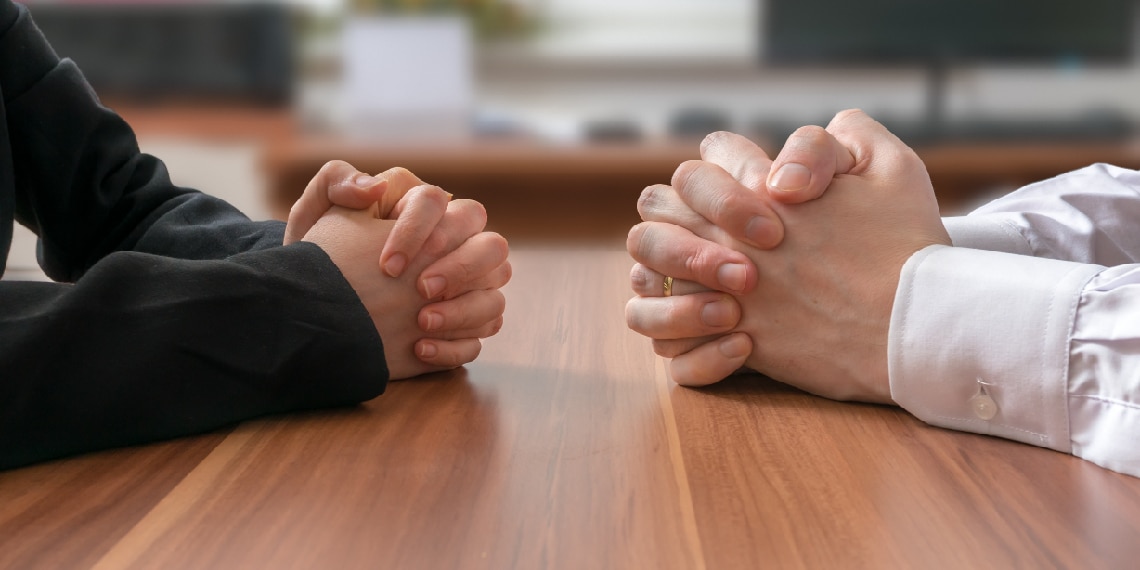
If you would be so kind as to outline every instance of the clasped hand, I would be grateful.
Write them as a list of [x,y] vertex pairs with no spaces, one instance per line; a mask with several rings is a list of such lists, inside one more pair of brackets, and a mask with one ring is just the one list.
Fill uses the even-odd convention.
[[[655,352],[670,359],[669,371],[676,382],[690,386],[717,382],[744,366],[813,393],[836,399],[890,402],[887,363],[887,343],[891,313],[901,267],[914,252],[933,244],[950,245],[925,167],[912,150],[861,111],[844,111],[825,128],[803,127],[791,136],[774,162],[748,139],[728,133],[713,133],[701,145],[702,160],[683,163],[669,185],[652,186],[644,190],[637,206],[644,222],[631,229],[626,246],[636,262],[630,280],[636,296],[627,305],[627,323],[632,329],[653,338]],[[662,284],[666,276],[673,277],[671,295],[665,298]]]
[[483,206],[473,200],[454,200],[439,187],[428,185],[406,169],[396,168],[372,177],[339,160],[324,165],[290,211],[284,244],[307,240],[321,247],[339,269],[367,309],[380,336],[392,380],[455,367],[474,360],[482,349],[480,339],[495,335],[502,326],[505,300],[499,289],[509,281],[511,273],[506,240],[496,233],[484,231],[487,218]]

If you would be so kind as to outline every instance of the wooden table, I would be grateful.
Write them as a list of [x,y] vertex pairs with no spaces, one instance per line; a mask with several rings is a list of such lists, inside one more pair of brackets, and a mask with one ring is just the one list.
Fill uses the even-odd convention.
[[507,324],[466,369],[392,384],[386,394],[359,407],[260,419],[224,431],[143,447],[117,450],[0,473],[0,568],[524,568],[1046,568],[1126,568],[1140,558],[1140,481],[1066,455],[1009,441],[928,427],[899,409],[825,401],[756,376],[739,377],[700,391],[672,385],[646,340],[624,328],[630,261],[620,246],[572,249],[517,248],[511,255],[517,274],[508,287]]

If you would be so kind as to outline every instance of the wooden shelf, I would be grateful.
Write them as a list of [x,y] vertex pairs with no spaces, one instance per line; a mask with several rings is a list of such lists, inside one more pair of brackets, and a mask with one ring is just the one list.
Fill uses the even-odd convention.
[[245,106],[239,105],[163,104],[148,106],[115,101],[105,101],[104,105],[112,109],[126,120],[139,137],[158,136],[174,136],[210,140],[229,140],[238,139],[265,142],[296,137],[297,125],[291,109],[279,107]]
[[[679,163],[699,157],[697,141],[645,144],[559,146],[535,142],[494,140],[463,143],[398,145],[330,137],[302,137],[279,138],[267,151],[265,163],[272,211],[282,218],[316,171],[328,160],[344,159],[364,171],[378,172],[394,166],[407,167],[425,180],[459,196],[480,200],[491,214],[490,226],[505,235],[539,240],[584,239],[611,240],[621,238],[637,220],[636,199],[645,186],[667,182]],[[1099,161],[1140,169],[1140,144],[1135,142],[1105,143],[928,146],[915,149],[925,162],[944,214],[960,214],[983,199]]]

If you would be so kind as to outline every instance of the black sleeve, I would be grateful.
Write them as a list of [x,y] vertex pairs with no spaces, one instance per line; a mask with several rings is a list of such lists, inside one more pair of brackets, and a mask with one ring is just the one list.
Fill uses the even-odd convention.
[[[328,256],[312,243],[281,247],[281,223],[253,223],[222,201],[172,185],[160,161],[139,152],[132,131],[117,115],[102,107],[72,64],[58,61],[21,8],[6,0],[0,0],[0,92],[3,112],[0,124],[0,222],[11,223],[13,217],[39,234],[41,262],[51,277],[75,284],[0,282],[0,469],[91,450],[138,443],[209,430],[254,416],[296,409],[350,404],[373,398],[384,390],[388,375],[380,339],[368,313]],[[5,252],[10,234],[0,237]]]
[[0,38],[0,81],[15,184],[15,219],[38,234],[40,264],[54,280],[74,281],[105,256],[114,251],[137,251],[184,259],[220,259],[238,253],[281,245],[284,228],[280,222],[254,223],[222,200],[172,184],[162,161],[140,152],[133,132],[117,114],[102,106],[71,60],[59,61],[34,25],[26,9],[12,7],[10,0],[3,0],[5,14],[0,14],[0,27],[4,18],[13,20]]
[[81,452],[201,432],[260,415],[300,409],[354,404],[378,396],[386,386],[387,370],[377,330],[347,283],[320,247],[304,242],[285,247],[234,256],[224,261],[187,261],[129,252],[111,254],[75,284],[0,282],[0,470]]

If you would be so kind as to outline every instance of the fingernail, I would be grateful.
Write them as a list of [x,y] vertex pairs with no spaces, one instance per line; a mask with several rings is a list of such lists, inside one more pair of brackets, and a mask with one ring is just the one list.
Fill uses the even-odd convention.
[[758,247],[768,247],[779,239],[778,226],[769,218],[762,216],[754,216],[748,223],[745,229],[745,234],[748,240]]
[[354,183],[359,187],[365,189],[369,188],[379,183],[381,179],[365,174],[361,174],[354,179]]
[[745,265],[741,264],[728,263],[720,266],[717,271],[717,279],[725,288],[731,291],[743,291],[747,280],[747,269]]
[[438,349],[434,344],[426,342],[421,342],[420,345],[419,356],[422,358],[431,358],[435,357],[438,353]]
[[404,269],[407,263],[406,257],[401,253],[395,253],[384,263],[384,269],[387,274],[392,277],[398,277]]
[[724,357],[733,359],[747,356],[750,352],[751,348],[748,338],[744,335],[739,334],[735,334],[721,340],[718,344],[718,350]]
[[446,279],[442,276],[436,276],[425,279],[423,282],[425,296],[429,299],[435,298],[446,286]]
[[735,325],[737,319],[732,303],[724,299],[719,300],[707,303],[702,307],[700,316],[703,323],[708,326],[713,327],[727,327]]
[[426,314],[426,319],[424,330],[428,332],[438,329],[442,326],[442,316],[434,312],[430,312]]
[[811,176],[811,172],[808,168],[801,164],[795,163],[788,163],[783,166],[772,175],[769,179],[769,187],[782,191],[794,191],[806,187],[810,182]]

